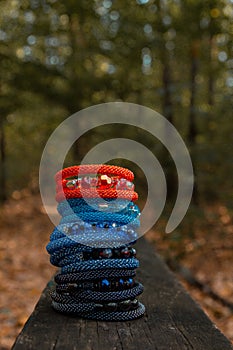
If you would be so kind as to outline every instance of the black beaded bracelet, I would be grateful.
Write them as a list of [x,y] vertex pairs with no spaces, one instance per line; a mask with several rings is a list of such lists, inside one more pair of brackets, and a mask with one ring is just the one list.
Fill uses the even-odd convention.
[[83,272],[79,272],[66,274],[62,274],[60,273],[55,276],[54,279],[57,284],[76,283],[87,281],[90,281],[94,279],[109,278],[113,278],[118,277],[120,278],[129,277],[133,278],[136,274],[136,271],[133,269],[121,269],[123,270],[109,268],[109,269],[100,270],[100,271],[96,270],[92,270]]
[[88,290],[105,291],[115,291],[130,288],[134,285],[135,282],[133,278],[129,277],[130,278],[126,278],[120,277],[122,278],[115,279],[113,280],[105,278],[100,280],[92,281],[88,281],[76,283],[72,283],[64,284],[57,285],[56,290],[57,293],[65,293],[74,291],[79,290],[85,290],[90,289]]

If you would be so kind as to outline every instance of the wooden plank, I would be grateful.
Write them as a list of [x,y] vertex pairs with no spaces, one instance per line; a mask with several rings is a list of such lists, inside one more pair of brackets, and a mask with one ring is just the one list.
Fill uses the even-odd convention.
[[49,282],[40,299],[34,311],[17,338],[12,350],[64,350],[68,349],[89,350],[134,350],[138,349],[155,350],[209,350],[231,350],[232,346],[225,336],[218,330],[201,309],[191,298],[168,269],[162,260],[154,252],[153,248],[144,239],[140,239],[136,246],[141,266],[138,270],[137,277],[144,285],[145,289],[141,299],[146,307],[146,315],[141,319],[128,322],[100,322],[85,320],[59,314],[52,309],[50,303],[49,292],[53,286],[53,281]]

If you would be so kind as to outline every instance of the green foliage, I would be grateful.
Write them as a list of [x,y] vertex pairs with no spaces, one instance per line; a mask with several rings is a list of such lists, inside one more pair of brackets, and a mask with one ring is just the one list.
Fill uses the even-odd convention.
[[[200,199],[211,200],[220,198],[228,201],[230,196],[228,189],[231,185],[232,161],[232,141],[231,102],[233,81],[232,72],[233,65],[229,55],[232,45],[231,26],[232,20],[231,1],[227,0],[154,0],[143,1],[137,0],[124,1],[100,0],[59,1],[53,0],[2,0],[0,18],[0,107],[1,129],[4,129],[6,146],[6,160],[3,165],[7,175],[7,187],[9,195],[14,189],[27,186],[37,171],[42,150],[49,135],[62,120],[74,112],[91,105],[109,101],[122,100],[146,105],[167,115],[190,146],[195,164]],[[78,162],[92,146],[103,140],[106,134],[105,128],[97,128],[80,140],[78,150],[74,147],[68,156],[67,163]],[[167,173],[176,171],[159,142],[133,128],[126,133],[149,148],[162,160],[165,156],[164,164],[168,164]],[[193,109],[197,133],[193,142],[189,141],[190,109]],[[108,130],[108,138],[124,134],[120,128]],[[194,81],[191,80],[191,69],[194,61],[196,65]],[[195,83],[195,96],[191,90]],[[141,179],[140,171],[135,169]],[[194,105],[190,104],[193,97]]]

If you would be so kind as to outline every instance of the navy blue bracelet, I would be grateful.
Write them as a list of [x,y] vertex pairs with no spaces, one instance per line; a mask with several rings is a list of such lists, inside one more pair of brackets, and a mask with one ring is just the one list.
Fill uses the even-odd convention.
[[127,259],[113,259],[96,261],[94,260],[86,261],[82,262],[72,263],[61,268],[61,272],[64,273],[70,273],[83,271],[92,270],[100,270],[109,268],[126,269],[135,269],[139,267],[139,261],[135,258],[131,258]]
[[[75,316],[81,317],[92,320],[109,321],[128,321],[136,319],[142,317],[145,312],[145,306],[139,302],[137,302],[137,307],[136,305],[133,309],[128,301],[119,303],[120,304],[114,303],[109,303],[105,305],[103,304],[89,304],[85,305],[84,303],[74,304],[66,304],[58,303],[52,300],[52,307],[57,311],[67,314]],[[123,310],[127,308],[129,310]],[[120,309],[123,311],[118,311]]]
[[126,299],[130,299],[134,298],[139,295],[143,292],[143,286],[139,283],[135,283],[135,285],[131,288],[118,291],[103,291],[83,290],[60,294],[55,291],[54,290],[51,294],[52,299],[57,302],[62,303],[71,303],[78,301],[78,302],[82,301],[87,302],[100,302],[121,301]]
[[131,277],[119,277],[121,278],[116,278],[112,279],[108,278],[103,278],[98,280],[86,281],[76,283],[58,284],[56,287],[56,292],[59,293],[71,293],[78,290],[85,290],[106,291],[114,291],[126,289],[133,287],[135,283],[135,280]]
[[83,250],[78,247],[63,248],[55,252],[50,255],[50,261],[53,265],[61,267],[71,263],[79,261],[96,260],[100,259],[121,258],[125,258],[136,257],[136,251],[133,247],[129,246],[121,246],[123,247],[113,249],[109,248],[101,249],[83,249]]
[[99,271],[97,270],[91,270],[83,272],[80,272],[65,274],[60,273],[55,276],[54,279],[57,284],[74,283],[78,282],[77,283],[85,281],[91,281],[97,279],[106,278],[110,278],[133,277],[136,275],[136,271],[133,269],[114,269],[110,268],[108,269],[104,269]]

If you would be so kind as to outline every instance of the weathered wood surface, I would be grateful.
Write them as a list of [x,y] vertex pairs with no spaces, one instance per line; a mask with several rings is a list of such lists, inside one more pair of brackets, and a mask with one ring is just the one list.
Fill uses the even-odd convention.
[[141,319],[128,322],[100,322],[85,320],[63,315],[55,312],[50,305],[49,291],[53,286],[53,281],[49,282],[40,299],[34,311],[16,340],[12,350],[68,350],[134,350],[139,349],[152,350],[192,350],[231,350],[232,346],[225,336],[216,328],[196,303],[191,298],[178,282],[162,261],[154,252],[153,248],[144,239],[140,239],[136,246],[141,266],[138,270],[138,278],[144,285],[145,289],[141,299],[147,310],[146,315]]

